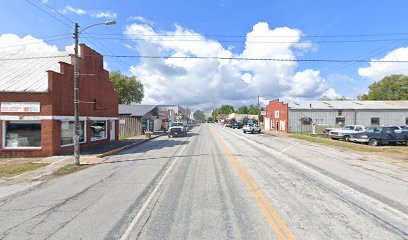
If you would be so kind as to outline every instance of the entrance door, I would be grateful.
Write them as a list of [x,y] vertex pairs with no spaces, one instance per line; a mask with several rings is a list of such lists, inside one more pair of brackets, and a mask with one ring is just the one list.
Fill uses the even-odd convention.
[[115,137],[116,133],[115,135],[115,120],[111,120],[111,124],[110,135],[110,141],[114,141],[116,140]]

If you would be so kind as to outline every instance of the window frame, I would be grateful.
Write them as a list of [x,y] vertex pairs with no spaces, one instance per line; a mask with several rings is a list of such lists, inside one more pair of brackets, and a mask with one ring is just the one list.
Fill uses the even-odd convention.
[[[381,122],[380,119],[380,117],[370,117],[370,126],[379,126]],[[378,124],[373,124],[373,119],[378,119]]]
[[[108,136],[109,127],[108,124],[108,120],[90,120],[90,125],[92,128],[92,123],[95,122],[105,122],[105,134],[104,138],[94,139],[92,139],[92,135],[90,137],[91,142],[94,142],[102,140],[106,140]],[[92,131],[90,130],[91,132],[90,133],[92,134]]]
[[[1,144],[3,149],[8,149],[25,150],[41,150],[42,148],[42,121],[40,120],[4,120],[3,119],[1,129],[2,127],[2,144]],[[6,134],[7,136],[6,122],[11,122],[9,121],[27,122],[31,122],[31,123],[35,122],[36,124],[38,121],[41,127],[40,133],[41,137],[41,146],[39,147],[30,146],[22,147],[7,147],[6,144]]]
[[[87,121],[83,120],[81,121],[80,120],[80,124],[82,122],[83,123],[84,137],[84,141],[79,143],[82,144],[83,144],[87,142],[87,135],[86,122]],[[60,147],[65,147],[72,146],[75,144],[73,143],[69,144],[66,144],[62,145],[61,143]],[[61,129],[60,129],[62,132],[62,123],[65,122],[72,122],[72,120],[62,120],[61,123]],[[62,135],[61,133],[61,139],[60,139],[62,142]]]
[[303,117],[299,120],[301,120],[301,125],[305,126],[309,126],[313,125],[313,119],[309,117]]

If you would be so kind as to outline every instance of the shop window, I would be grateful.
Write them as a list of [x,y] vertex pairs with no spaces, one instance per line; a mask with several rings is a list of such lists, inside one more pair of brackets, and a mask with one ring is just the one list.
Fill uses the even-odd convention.
[[380,118],[376,117],[372,117],[374,118],[371,118],[371,125],[374,126],[380,125]]
[[345,118],[343,117],[336,117],[335,122],[336,126],[344,126],[345,122]]
[[311,125],[312,123],[312,119],[310,118],[301,118],[301,121],[302,125]]
[[280,115],[280,114],[279,110],[275,111],[274,110],[275,119],[278,119]]
[[[75,128],[75,122],[73,121],[62,121],[61,124],[61,145],[69,145],[73,144],[73,139]],[[84,121],[80,121],[80,143],[84,143],[85,142]]]
[[41,121],[5,121],[5,147],[15,148],[36,147],[41,147]]
[[107,137],[107,122],[105,121],[91,121],[91,141],[101,140],[102,139],[106,139]]

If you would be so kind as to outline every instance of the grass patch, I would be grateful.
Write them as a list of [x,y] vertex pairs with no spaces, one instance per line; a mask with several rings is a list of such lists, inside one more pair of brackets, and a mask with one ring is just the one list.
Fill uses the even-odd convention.
[[377,147],[373,147],[361,144],[346,142],[345,142],[338,140],[333,140],[326,137],[316,135],[292,133],[293,134],[289,134],[289,136],[295,138],[325,145],[337,147],[354,150],[356,151],[367,152],[381,152],[384,150],[382,149]]
[[49,163],[35,163],[27,162],[25,163],[0,165],[0,176],[6,176],[15,175],[30,171],[46,166]]
[[74,172],[79,171],[83,169],[87,168],[91,165],[83,165],[69,164],[62,167],[53,173],[53,175],[57,176],[61,176],[70,174]]
[[132,136],[121,136],[120,135],[119,140],[125,140],[131,137]]

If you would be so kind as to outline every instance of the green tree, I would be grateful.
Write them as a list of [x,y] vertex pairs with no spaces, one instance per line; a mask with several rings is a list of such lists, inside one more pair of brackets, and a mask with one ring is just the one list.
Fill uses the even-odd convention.
[[408,76],[402,75],[392,75],[385,77],[381,80],[370,85],[369,88],[369,92],[359,97],[358,99],[363,100],[408,100]]
[[219,113],[219,109],[214,109],[212,112],[212,117],[214,120],[215,122],[217,119],[217,117]]
[[234,107],[230,105],[223,105],[217,110],[219,110],[218,113],[221,114],[229,114],[234,113]]
[[248,109],[248,113],[251,115],[257,115],[258,113],[258,108],[253,105],[250,105]]
[[206,121],[205,120],[205,114],[204,112],[200,110],[196,110],[193,115],[195,120],[202,122]]
[[248,114],[248,108],[246,106],[242,106],[240,107],[236,110],[237,115],[238,114]]
[[214,121],[213,117],[208,117],[207,120],[207,122],[213,122]]
[[137,80],[135,76],[128,76],[124,75],[119,71],[113,71],[115,72],[110,72],[109,77],[109,78],[112,82],[114,86],[114,88],[118,94],[119,98],[119,103],[122,104],[140,103],[142,100],[144,96],[144,89],[143,84],[139,81]]

